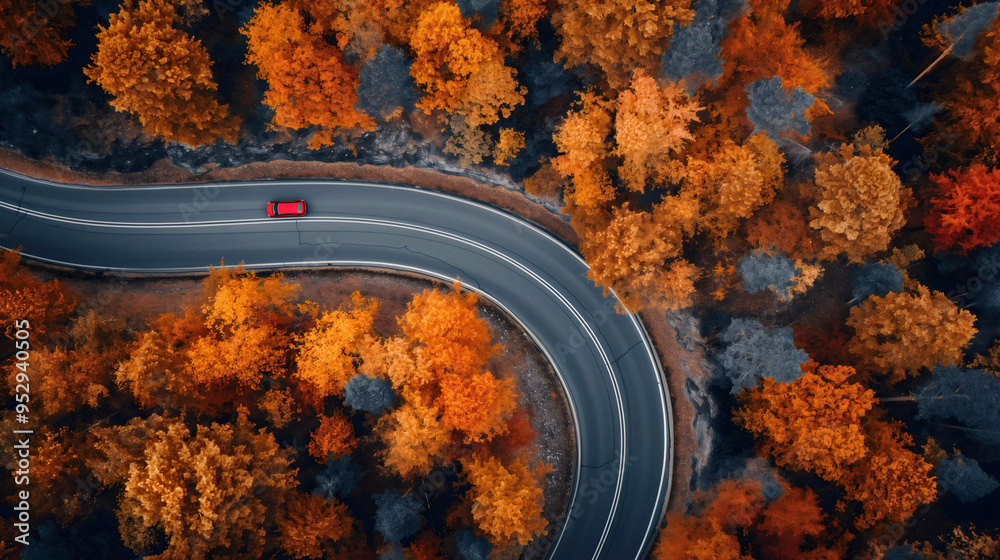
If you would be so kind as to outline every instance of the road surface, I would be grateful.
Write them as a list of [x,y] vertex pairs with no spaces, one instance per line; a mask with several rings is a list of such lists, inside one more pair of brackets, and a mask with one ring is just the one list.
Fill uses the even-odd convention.
[[[635,316],[614,313],[615,298],[607,297],[586,278],[587,266],[577,253],[550,234],[512,214],[470,200],[413,187],[324,181],[284,180],[213,184],[128,187],[95,187],[56,184],[0,172],[0,247],[21,249],[25,258],[82,269],[146,273],[202,271],[224,259],[228,266],[243,261],[249,270],[290,267],[363,266],[415,272],[449,281],[455,278],[507,311],[526,330],[554,365],[569,399],[577,445],[570,506],[561,526],[549,536],[552,546],[547,558],[555,560],[641,559],[648,553],[666,502],[672,463],[671,415],[659,361],[643,327]],[[264,207],[269,200],[306,200],[308,216],[296,219],[268,219]],[[528,550],[525,559],[541,559],[544,554]]]

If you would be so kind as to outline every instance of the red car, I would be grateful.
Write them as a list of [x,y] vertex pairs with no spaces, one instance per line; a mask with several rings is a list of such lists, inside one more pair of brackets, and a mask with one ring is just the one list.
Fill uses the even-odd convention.
[[303,200],[295,201],[278,201],[268,203],[266,207],[267,213],[270,217],[297,217],[304,216],[306,212],[306,206]]

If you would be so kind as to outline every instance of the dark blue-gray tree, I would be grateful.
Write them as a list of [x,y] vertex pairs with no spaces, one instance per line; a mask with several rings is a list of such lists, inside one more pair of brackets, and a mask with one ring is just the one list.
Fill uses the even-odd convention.
[[357,109],[377,120],[383,122],[399,110],[407,111],[412,110],[419,97],[414,81],[410,74],[411,61],[406,58],[402,50],[384,44],[371,60],[362,65],[359,76]]
[[891,264],[877,263],[867,263],[860,267],[854,274],[852,280],[852,302],[859,303],[873,295],[882,297],[890,293],[898,293],[902,291],[904,275],[898,268]]
[[528,91],[526,99],[531,106],[539,107],[555,97],[572,93],[577,87],[576,79],[562,64],[554,61],[552,51],[543,51],[536,42],[532,42],[527,53],[527,61],[523,70],[524,81]]
[[472,20],[474,25],[481,30],[487,29],[494,24],[498,16],[498,0],[456,0],[461,14],[464,18]]
[[346,497],[357,487],[363,475],[363,470],[361,466],[354,463],[349,455],[345,455],[337,460],[333,460],[333,454],[330,455],[324,469],[316,478],[313,494],[322,496],[328,500]]
[[424,508],[416,498],[409,494],[405,494],[396,490],[387,490],[373,496],[376,507],[376,516],[375,528],[386,542],[398,542],[416,533],[422,527],[423,521],[422,512]]
[[968,503],[979,499],[995,491],[1000,485],[997,480],[985,472],[976,460],[958,453],[953,457],[942,458],[938,467],[937,476],[939,495],[947,493],[953,494],[963,503]]
[[950,20],[940,21],[935,28],[938,34],[951,45],[951,53],[956,57],[967,60],[972,58],[975,53],[975,42],[978,35],[990,26],[993,20],[997,19],[1000,2],[986,2],[968,7],[962,10]]
[[896,546],[886,551],[883,557],[883,560],[922,560],[923,556],[914,550],[911,545],[903,545],[901,546]]
[[405,552],[402,546],[397,543],[393,543],[380,550],[378,554],[378,560],[406,560]]
[[732,384],[731,392],[734,394],[744,389],[757,387],[757,379],[768,377],[778,382],[789,383],[802,376],[801,365],[808,362],[809,358],[806,352],[795,347],[793,331],[790,327],[767,327],[753,319],[739,318],[733,320],[728,327],[719,333],[719,340],[726,344],[725,348],[719,355],[719,361]]
[[781,133],[790,130],[804,136],[809,134],[810,124],[805,113],[814,103],[815,97],[799,86],[790,91],[783,87],[781,77],[776,76],[770,79],[762,78],[749,84],[747,90],[750,103],[747,109],[747,116],[757,131],[764,131],[773,139]]
[[939,367],[933,369],[931,379],[912,395],[918,406],[918,419],[953,419],[964,425],[967,436],[988,446],[1000,446],[1000,377],[977,369],[962,369],[955,366]]
[[719,43],[728,33],[728,25],[730,20],[742,14],[746,8],[745,0],[699,0],[693,4],[695,15],[691,25],[681,26],[674,24],[670,45],[661,57],[661,73],[664,78],[670,81],[678,82],[683,80],[689,94],[693,94],[696,89],[707,82],[714,81],[722,75],[724,64]]
[[486,538],[478,536],[471,530],[467,529],[461,529],[455,533],[456,541],[459,553],[463,560],[487,560],[487,559],[493,548],[491,543]]
[[798,272],[793,262],[787,257],[779,253],[769,254],[763,251],[753,251],[741,259],[736,269],[741,276],[741,287],[749,293],[755,293],[770,289],[782,298],[790,297],[789,289],[796,284],[791,280]]
[[394,405],[396,401],[396,396],[391,384],[388,380],[364,375],[358,375],[349,380],[345,385],[344,398],[347,405],[354,409],[378,414]]

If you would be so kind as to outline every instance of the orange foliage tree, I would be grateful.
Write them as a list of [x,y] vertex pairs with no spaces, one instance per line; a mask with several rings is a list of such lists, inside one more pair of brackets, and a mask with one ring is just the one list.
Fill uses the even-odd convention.
[[808,220],[802,210],[797,205],[785,200],[778,200],[760,209],[747,223],[747,241],[757,249],[766,251],[775,250],[788,256],[793,259],[810,259],[815,257],[817,241],[814,237],[816,233],[808,224]]
[[15,321],[28,320],[33,337],[39,340],[65,323],[76,307],[76,301],[66,290],[58,280],[42,282],[20,267],[20,253],[0,248],[0,317],[8,337],[12,337],[17,329]]
[[701,511],[696,515],[685,515],[675,512],[667,512],[665,528],[661,530],[658,544],[651,557],[656,560],[753,560],[753,552],[745,544],[747,535],[754,535],[764,558],[776,560],[830,560],[841,557],[824,548],[810,546],[807,541],[825,532],[824,515],[812,490],[793,487],[783,480],[777,480],[783,491],[781,496],[767,504],[763,498],[761,484],[750,479],[722,480],[711,491],[695,493],[694,501]]
[[219,104],[215,97],[217,85],[212,76],[210,55],[200,42],[177,27],[179,20],[175,5],[165,0],[126,0],[118,13],[112,14],[107,27],[99,26],[98,49],[84,73],[113,97],[110,103],[118,111],[135,113],[146,131],[169,142],[177,142],[194,146],[212,142],[218,138],[235,141],[239,123],[229,114],[228,106]]
[[[451,113],[464,103],[468,103],[463,113],[471,119],[470,126],[477,126],[482,123],[493,124],[501,110],[507,114],[513,106],[523,102],[523,94],[519,93],[513,80],[513,70],[504,66],[496,43],[471,26],[462,16],[456,3],[438,2],[422,12],[410,36],[409,43],[415,55],[410,74],[425,93],[417,105],[426,112],[440,108]],[[466,102],[466,94],[471,87],[473,97]]]
[[30,473],[30,482],[33,490],[31,508],[37,515],[46,516],[52,513],[64,526],[77,521],[88,512],[88,501],[93,501],[84,488],[82,492],[77,481],[86,474],[85,457],[90,454],[86,439],[80,433],[64,427],[58,430],[42,428],[32,438]]
[[859,461],[867,452],[859,421],[874,405],[874,393],[857,383],[848,383],[847,378],[854,374],[854,368],[847,366],[818,366],[815,362],[803,367],[804,375],[791,383],[778,383],[767,377],[761,379],[758,387],[740,394],[744,405],[736,414],[736,421],[757,437],[758,446],[781,467],[808,470],[829,481],[837,481],[843,477],[847,466]]
[[150,323],[151,329],[140,333],[129,349],[128,357],[119,364],[116,374],[119,385],[129,388],[142,406],[149,407],[157,405],[172,406],[189,403],[213,409],[238,396],[238,392],[255,390],[263,376],[281,377],[285,375],[290,343],[287,328],[293,308],[291,303],[298,293],[299,285],[284,282],[281,273],[262,278],[247,272],[241,266],[235,269],[214,268],[204,282],[206,296],[201,315],[189,308],[182,318],[166,313]]
[[490,371],[467,375],[447,374],[440,380],[440,395],[436,401],[442,412],[442,422],[450,428],[463,432],[467,442],[489,440],[506,429],[506,421],[511,415],[516,407],[516,398],[510,379],[497,379]]
[[560,155],[551,160],[553,167],[564,177],[571,179],[572,188],[564,197],[571,208],[578,208],[585,212],[596,212],[615,197],[605,161],[610,154],[606,139],[611,132],[612,116],[609,104],[593,93],[581,94],[581,100],[576,109],[570,112],[557,128],[553,138]]
[[451,292],[444,293],[438,290],[425,290],[411,300],[407,307],[407,311],[398,321],[406,336],[419,345],[422,355],[431,371],[438,376],[449,373],[467,377],[478,372],[486,363],[487,359],[500,348],[490,344],[492,335],[486,322],[479,317],[477,308],[478,296],[471,292],[461,294],[460,286],[456,281]]
[[482,63],[470,77],[460,104],[457,111],[462,114],[467,125],[473,127],[495,124],[501,117],[506,118],[510,116],[513,108],[524,103],[524,95],[528,92],[524,86],[519,87],[516,78],[516,71],[503,63],[502,58],[497,54]]
[[588,278],[608,290],[613,288],[631,312],[635,312],[647,306],[666,308],[681,308],[689,306],[694,289],[693,282],[699,275],[698,268],[679,257],[684,234],[692,230],[697,215],[695,202],[677,197],[668,197],[652,212],[638,212],[630,210],[627,205],[615,210],[607,227],[585,236],[581,243],[581,249],[590,267]]
[[687,177],[683,188],[699,200],[703,216],[699,220],[699,226],[718,238],[724,238],[733,233],[742,219],[748,218],[759,208],[772,200],[783,179],[782,165],[784,161],[774,142],[761,134],[757,134],[745,145],[726,144],[720,147],[709,162],[691,158],[685,170]]
[[799,87],[814,95],[830,84],[830,78],[819,57],[804,50],[804,41],[794,24],[786,23],[785,14],[789,2],[785,0],[748,0],[748,11],[729,23],[730,33],[720,43],[725,64],[720,84],[737,84],[741,87],[762,78],[781,77],[785,88],[792,89]]
[[[725,61],[717,92],[712,95],[716,102],[713,107],[724,127],[735,130],[736,123],[747,122],[745,112],[749,101],[743,90],[748,84],[763,78],[781,77],[784,88],[791,90],[799,87],[816,97],[830,85],[830,77],[820,55],[810,53],[804,46],[804,40],[794,25],[787,23],[785,16],[789,2],[785,0],[748,0],[749,10],[729,23],[729,34],[720,41],[721,58]],[[822,100],[817,99],[807,113],[807,117],[830,112]],[[723,130],[722,134],[732,134]]]
[[75,24],[74,5],[86,5],[89,0],[65,0],[43,4],[34,0],[0,0],[0,50],[10,58],[13,67],[38,65],[43,66],[53,66],[66,60],[69,48],[74,44],[65,35],[69,28]]
[[909,435],[900,431],[897,425],[878,420],[871,420],[866,427],[868,447],[867,459],[855,463],[842,482],[848,498],[860,502],[862,511],[854,520],[857,528],[866,529],[880,523],[901,523],[909,519],[920,505],[934,501],[937,496],[937,487],[932,472],[933,467],[919,455],[907,449],[914,443]]
[[695,497],[706,507],[700,516],[686,516],[670,511],[666,517],[666,527],[661,531],[659,543],[653,553],[654,560],[751,560],[751,556],[745,553],[733,530],[750,525],[759,515],[763,504],[760,483],[747,480],[724,480],[710,493],[701,493]]
[[296,129],[315,126],[320,129],[310,138],[309,147],[316,148],[332,144],[334,130],[358,127],[373,128],[375,124],[368,116],[356,109],[358,78],[357,70],[345,62],[341,52],[337,47],[326,42],[322,35],[307,28],[305,20],[299,12],[285,5],[265,3],[258,7],[253,18],[241,31],[248,39],[247,63],[257,65],[258,77],[269,84],[263,102],[275,110],[271,125]]
[[316,321],[315,326],[298,338],[298,350],[295,377],[308,385],[317,401],[341,393],[345,385],[357,372],[356,359],[367,336],[372,336],[373,318],[379,307],[378,301],[363,298],[359,292],[353,292],[350,304],[344,308],[325,312]]
[[412,544],[404,550],[407,560],[441,560],[440,552],[442,544],[442,539],[430,531],[425,530],[417,534]]
[[764,556],[776,560],[795,560],[809,558],[834,560],[837,556],[822,556],[822,550],[805,551],[807,538],[817,539],[826,528],[824,524],[824,516],[816,495],[811,489],[794,487],[783,483],[784,493],[772,502],[763,510],[761,518],[756,526]]
[[919,286],[914,293],[889,293],[883,297],[872,296],[851,310],[847,323],[856,332],[849,345],[851,351],[863,366],[875,372],[888,375],[891,383],[916,374],[922,368],[931,368],[939,364],[952,365],[961,361],[963,348],[969,344],[977,331],[973,326],[975,318],[970,312],[960,309],[942,293],[929,291],[926,286]]
[[903,212],[912,200],[910,188],[903,188],[899,178],[891,168],[896,162],[880,150],[873,152],[866,146],[861,146],[856,154],[852,144],[844,144],[838,153],[822,153],[816,155],[816,184],[819,189],[818,202],[810,210],[811,226],[818,230],[825,246],[819,255],[824,258],[833,258],[842,253],[852,262],[861,262],[874,253],[885,250],[890,243],[893,233],[902,227],[905,222]]
[[510,35],[516,40],[524,40],[537,36],[536,23],[546,14],[546,3],[542,0],[504,0],[500,5],[500,14],[510,31]]
[[329,500],[317,495],[294,492],[287,498],[284,515],[278,516],[278,542],[282,550],[291,558],[325,558],[337,551],[333,545],[348,538],[353,532],[353,519],[347,506],[335,499]]
[[353,427],[347,418],[342,413],[338,412],[330,416],[322,416],[320,426],[313,432],[307,448],[310,455],[314,457],[319,463],[325,463],[332,454],[334,459],[338,459],[343,455],[352,453],[357,445]]
[[682,89],[674,84],[660,85],[642,69],[637,69],[633,75],[630,88],[621,92],[617,100],[618,107],[614,125],[615,131],[616,153],[624,160],[618,173],[630,190],[640,192],[644,190],[647,180],[660,181],[670,176],[669,171],[673,166],[670,157],[680,151],[685,142],[693,138],[688,129],[691,123],[698,121],[697,112],[703,108],[690,99]]
[[363,346],[361,355],[362,362],[358,369],[359,373],[373,377],[384,377],[389,379],[396,391],[405,394],[423,394],[423,390],[438,379],[435,374],[429,367],[422,348],[414,348],[412,342],[405,337],[391,337]]
[[958,247],[964,252],[979,247],[992,245],[1000,240],[1000,199],[1000,169],[990,169],[980,164],[974,164],[966,170],[952,170],[948,174],[930,175],[938,190],[938,196],[930,199],[931,212],[925,217],[925,226],[934,239],[937,249],[942,250]]
[[462,462],[463,472],[471,485],[470,495],[473,502],[473,515],[477,525],[494,544],[501,545],[515,539],[522,547],[528,545],[535,536],[547,534],[547,522],[542,516],[544,498],[540,482],[546,473],[551,472],[552,466],[543,465],[530,470],[521,459],[516,459],[506,467],[495,458],[476,455]]
[[658,72],[661,56],[669,44],[674,25],[687,26],[694,18],[690,0],[669,0],[658,2],[647,0],[563,0],[551,18],[562,41],[556,54],[570,66],[592,64],[601,70],[612,88],[619,89],[626,87],[634,69],[641,68],[654,75]]
[[857,22],[869,27],[892,27],[894,22],[892,8],[902,0],[805,0],[799,4],[799,10],[808,16],[824,19],[854,18]]
[[[117,362],[125,357],[126,336],[124,323],[119,319],[102,317],[97,311],[92,310],[75,320],[69,332],[69,347],[42,348],[33,352],[31,365],[35,368],[32,377],[37,395],[35,401],[45,415],[54,416],[72,412],[86,405],[96,408],[109,393],[108,387],[111,383]],[[12,369],[12,374],[20,370]]]
[[[168,421],[164,428],[153,432],[143,446],[141,457],[129,465],[120,500],[120,521],[147,529],[158,528],[167,536],[167,548],[163,553],[148,557],[158,560],[186,559],[197,560],[214,557],[215,553],[233,546],[245,547],[250,550],[263,547],[267,532],[267,520],[273,519],[286,493],[296,485],[295,472],[288,470],[289,460],[269,433],[255,430],[246,415],[242,409],[234,424],[201,426],[194,435],[181,421]],[[136,552],[143,550],[143,542],[126,542]]]
[[[941,134],[928,136],[932,142],[939,141],[947,134],[948,145],[957,144],[950,152],[965,152],[971,163],[985,163],[992,166],[1000,166],[1000,105],[994,101],[1000,96],[1000,17],[996,17],[975,38],[974,48],[948,70],[948,74],[936,88],[935,102],[939,102],[943,110],[939,118],[944,126]],[[959,39],[942,38],[935,28],[929,37],[925,37],[925,42],[944,50]],[[988,7],[988,2],[975,4]]]

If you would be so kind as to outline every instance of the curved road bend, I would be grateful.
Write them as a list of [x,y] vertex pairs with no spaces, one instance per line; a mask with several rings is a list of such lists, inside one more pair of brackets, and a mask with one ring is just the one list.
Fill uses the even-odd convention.
[[[446,280],[457,278],[509,312],[530,334],[557,370],[568,396],[575,425],[577,445],[570,508],[562,526],[552,534],[553,545],[548,557],[555,560],[642,559],[648,552],[665,506],[672,464],[671,415],[660,364],[644,328],[635,316],[614,314],[614,301],[586,279],[587,266],[577,253],[550,234],[516,216],[470,200],[412,187],[325,181],[285,181],[132,187],[92,187],[51,183],[4,172],[0,174],[0,247],[21,248],[25,258],[82,269],[146,273],[201,271],[223,259],[257,269],[308,266],[368,266],[418,272]],[[266,201],[300,199],[307,201],[309,212],[305,218],[277,220],[265,217]]]

